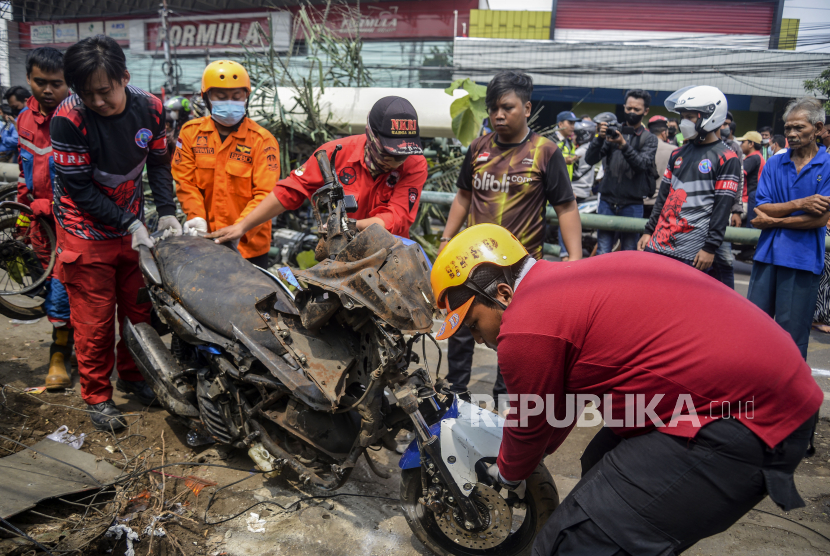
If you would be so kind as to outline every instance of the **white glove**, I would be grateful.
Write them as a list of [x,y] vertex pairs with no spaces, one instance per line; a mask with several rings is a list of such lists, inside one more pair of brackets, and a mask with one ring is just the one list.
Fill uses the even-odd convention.
[[184,235],[189,235],[194,236],[203,235],[208,233],[208,226],[206,220],[200,217],[196,217],[186,221],[183,230]]
[[139,247],[143,245],[151,249],[155,246],[145,226],[140,220],[137,220],[132,223],[128,229],[128,231],[132,236],[132,243],[131,245],[134,250],[139,251]]
[[490,464],[487,471],[488,476],[497,483],[503,486],[510,491],[514,492],[520,499],[524,499],[526,492],[526,480],[518,481],[507,481],[500,473],[496,464]]
[[160,232],[164,232],[161,238],[166,238],[170,236],[177,236],[182,234],[182,227],[181,225],[175,216],[169,215],[171,216],[166,216],[160,217],[157,230]]

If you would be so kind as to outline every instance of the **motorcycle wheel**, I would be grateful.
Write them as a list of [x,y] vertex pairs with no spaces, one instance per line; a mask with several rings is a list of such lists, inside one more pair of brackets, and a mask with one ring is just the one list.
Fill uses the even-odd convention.
[[536,535],[559,504],[559,496],[553,479],[546,467],[541,463],[528,478],[525,501],[525,516],[520,526],[509,535],[501,544],[489,549],[472,549],[457,544],[442,532],[435,520],[435,514],[418,502],[421,492],[421,468],[416,468],[402,471],[401,494],[401,504],[414,535],[429,549],[439,556],[513,556],[530,554]]

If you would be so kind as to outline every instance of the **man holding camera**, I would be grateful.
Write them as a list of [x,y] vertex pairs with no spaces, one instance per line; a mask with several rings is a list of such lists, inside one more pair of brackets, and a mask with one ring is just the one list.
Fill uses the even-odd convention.
[[[614,119],[597,118],[598,134],[591,142],[585,155],[585,161],[592,165],[602,161],[604,174],[600,187],[598,214],[641,218],[643,214],[643,200],[654,194],[656,179],[655,159],[658,139],[641,125],[642,118],[648,114],[651,97],[647,91],[635,89],[626,93],[624,106],[625,118],[622,126]],[[614,246],[615,232],[599,230],[597,237],[597,255],[611,252]],[[637,233],[621,233],[621,250],[635,250],[637,245]]]

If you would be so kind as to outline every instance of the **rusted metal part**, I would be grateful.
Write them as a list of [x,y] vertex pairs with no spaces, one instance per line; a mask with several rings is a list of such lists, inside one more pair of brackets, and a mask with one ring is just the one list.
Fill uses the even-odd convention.
[[300,315],[303,326],[309,330],[314,331],[326,324],[342,305],[340,299],[336,294],[326,291],[313,293],[307,290],[298,294],[296,301],[298,305],[303,309]]
[[[395,328],[405,333],[426,332],[431,330],[435,302],[429,281],[429,266],[420,248],[415,245],[406,246],[378,224],[374,224],[358,234],[337,256],[335,260],[328,259],[309,269],[295,272],[296,277],[310,285],[338,294],[346,310],[362,305]],[[303,307],[299,307],[299,313],[303,314]]]
[[353,414],[341,416],[312,410],[290,399],[284,407],[277,407],[261,413],[290,434],[307,443],[336,461],[342,461],[347,457],[360,431],[359,419]]
[[351,473],[351,468],[347,468],[341,473],[336,473],[332,479],[326,480],[321,478],[311,469],[305,466],[273,440],[262,425],[256,419],[251,419],[250,423],[253,429],[259,433],[262,444],[269,452],[277,458],[285,461],[286,465],[299,474],[302,481],[308,481],[325,490],[335,490],[341,487],[348,479]]
[[325,410],[329,408],[329,403],[312,382],[308,380],[301,370],[291,368],[285,361],[269,352],[234,326],[235,337],[247,347],[255,357],[261,361],[274,377],[281,381],[290,391],[305,403],[317,409]]
[[273,303],[278,304],[282,310],[290,312],[292,304],[284,292],[275,285],[270,277],[261,272],[230,249],[205,238],[186,236],[178,236],[164,239],[155,247],[155,257],[166,291],[183,305],[196,321],[225,338],[234,338],[230,321],[231,317],[237,327],[266,348],[280,355],[284,352],[283,348],[267,330],[261,330],[262,325],[254,306],[257,300],[275,292]]

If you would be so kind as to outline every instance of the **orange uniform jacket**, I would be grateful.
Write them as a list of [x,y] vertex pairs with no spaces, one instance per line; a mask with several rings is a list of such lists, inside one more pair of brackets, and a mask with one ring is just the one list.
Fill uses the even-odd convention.
[[[257,206],[273,189],[280,175],[279,146],[271,133],[246,117],[236,131],[229,135],[223,144],[210,115],[190,121],[182,126],[172,164],[172,172],[177,185],[177,196],[188,219],[199,217],[206,219],[211,232],[239,222]],[[238,245],[243,258],[251,258],[268,253],[271,241],[271,222],[269,221],[247,232]]]
[[[417,214],[422,189],[427,177],[427,163],[422,155],[412,155],[397,169],[373,178],[364,163],[365,133],[332,141],[321,146],[318,150],[326,150],[329,157],[338,144],[344,147],[336,156],[335,169],[346,194],[356,196],[359,211],[349,216],[357,220],[376,217],[383,220],[388,232],[409,239],[409,230]],[[287,210],[296,209],[319,188],[323,185],[322,178],[316,159],[313,155],[306,163],[279,182],[273,193]]]

